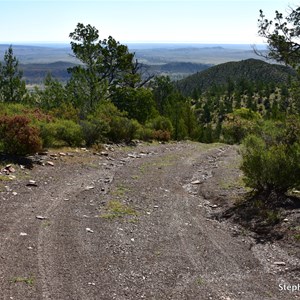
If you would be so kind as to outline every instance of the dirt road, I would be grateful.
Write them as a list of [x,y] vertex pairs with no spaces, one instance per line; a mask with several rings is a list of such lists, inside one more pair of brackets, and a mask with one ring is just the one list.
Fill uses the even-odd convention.
[[193,143],[176,143],[163,145],[142,145],[132,148],[120,148],[97,155],[81,150],[70,155],[63,153],[45,157],[45,166],[37,165],[30,171],[16,166],[15,179],[1,182],[0,217],[0,299],[13,300],[35,299],[72,300],[112,299],[123,300],[136,299],[171,300],[198,299],[227,300],[300,299],[300,291],[291,292],[285,289],[290,285],[300,284],[300,279],[294,270],[298,270],[299,260],[289,254],[276,243],[257,244],[251,235],[235,224],[225,221],[218,221],[211,217],[214,212],[222,209],[225,203],[221,197],[235,201],[240,191],[238,187],[239,174],[237,170],[238,156],[235,147],[220,145],[204,145]]

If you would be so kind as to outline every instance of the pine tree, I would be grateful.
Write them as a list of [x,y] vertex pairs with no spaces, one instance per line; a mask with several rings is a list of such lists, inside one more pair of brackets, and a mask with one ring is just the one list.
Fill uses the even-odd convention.
[[18,66],[19,63],[16,57],[14,56],[12,46],[10,46],[8,50],[5,52],[3,64],[0,65],[0,100],[6,102],[21,102],[26,94],[26,88],[25,81],[21,79],[23,75]]

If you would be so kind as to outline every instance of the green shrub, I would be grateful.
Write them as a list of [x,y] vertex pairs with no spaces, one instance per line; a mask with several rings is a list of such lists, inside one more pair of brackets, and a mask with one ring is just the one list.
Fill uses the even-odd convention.
[[80,125],[70,120],[56,120],[55,122],[47,123],[43,123],[41,126],[41,135],[43,142],[44,147],[59,146],[66,144],[69,146],[78,146],[82,145],[83,141],[83,137],[82,132]]
[[83,140],[82,133],[80,125],[79,125],[74,122],[70,120],[60,120],[55,123],[57,130],[57,134],[56,136],[58,140],[60,140],[64,141],[70,146],[79,146],[82,144]]
[[56,136],[56,129],[53,123],[43,122],[39,122],[38,124],[40,132],[40,135],[42,142],[43,147],[46,148],[55,146]]
[[159,130],[163,131],[167,131],[171,133],[173,131],[173,127],[171,122],[169,118],[163,116],[159,116],[153,119],[148,121],[146,124],[147,127],[157,131]]
[[39,136],[39,131],[37,127],[30,125],[30,119],[23,115],[17,115],[13,116],[0,116],[0,135],[3,151],[10,154],[24,155],[28,154],[32,154],[37,152],[41,150],[42,144],[41,140]]
[[109,124],[110,125],[110,129],[108,133],[108,136],[111,141],[116,142],[129,142],[133,140],[136,136],[137,131],[139,126],[139,124],[137,121],[128,119],[129,118],[116,116],[111,119],[111,120]]
[[104,142],[106,138],[106,136],[110,129],[108,123],[102,120],[94,119],[90,119],[92,120],[85,120],[80,123],[81,129],[82,129],[83,137],[87,146],[89,147],[96,144]]
[[22,104],[18,103],[0,103],[0,114],[3,115],[13,116],[14,115],[19,115],[23,114],[23,110],[26,109],[26,106]]
[[96,107],[95,111],[91,117],[95,119],[102,120],[110,127],[105,137],[114,142],[129,142],[134,139],[137,135],[138,130],[140,130],[141,126],[137,120],[131,119],[127,119],[127,112],[122,112],[112,103],[108,101],[102,103]]
[[136,134],[136,138],[144,141],[151,141],[153,138],[153,130],[149,128],[145,127],[142,127],[142,126],[138,128]]
[[61,103],[58,107],[52,108],[49,112],[53,117],[61,119],[71,120],[75,122],[78,122],[79,120],[79,109],[77,109],[69,102],[64,102],[66,103]]
[[249,134],[254,134],[259,131],[259,121],[261,120],[261,116],[257,113],[245,108],[241,108],[236,110],[232,113],[226,115],[226,118],[222,126],[222,133],[224,142],[230,144],[240,144],[243,139]]
[[241,153],[243,158],[241,168],[245,176],[245,182],[248,186],[253,188],[258,191],[268,191],[266,192],[276,191],[280,193],[284,193],[293,188],[300,186],[300,145],[298,141],[292,144],[288,144],[283,142],[279,143],[275,143],[274,140],[266,139],[266,135],[264,135],[265,139],[258,136],[250,135],[244,140]]

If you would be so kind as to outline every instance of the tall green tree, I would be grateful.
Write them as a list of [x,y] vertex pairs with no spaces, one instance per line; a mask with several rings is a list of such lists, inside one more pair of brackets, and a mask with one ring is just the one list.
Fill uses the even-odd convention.
[[166,114],[167,107],[172,100],[174,93],[175,95],[175,90],[174,85],[171,81],[170,77],[168,76],[156,76],[152,84],[153,93],[155,102],[156,102],[156,107],[159,112],[162,116]]
[[300,88],[300,21],[300,7],[290,9],[289,13],[285,16],[279,11],[275,11],[275,16],[273,20],[270,20],[266,18],[262,10],[260,10],[260,17],[258,21],[259,35],[265,38],[268,44],[269,51],[266,57],[271,59],[275,59],[276,61],[285,63],[295,69],[298,73],[298,78],[297,82],[294,82],[292,86],[292,92],[293,100],[291,104],[296,109],[295,112],[300,113],[300,98],[299,94]]
[[26,94],[26,88],[25,81],[21,79],[23,75],[18,66],[19,63],[13,52],[12,46],[11,45],[5,53],[3,64],[0,64],[0,100],[6,102],[21,102],[24,98]]
[[300,46],[299,42],[300,34],[300,7],[293,9],[292,7],[286,17],[281,13],[279,11],[275,11],[275,16],[273,20],[268,20],[261,9],[260,12],[260,17],[258,23],[259,30],[258,32],[261,37],[265,38],[268,44],[269,51],[267,57],[271,59],[275,59],[276,61],[283,62],[295,68],[299,68],[300,56]]
[[82,98],[85,103],[85,109],[88,111],[94,108],[102,99],[106,99],[112,96],[119,89],[129,87],[133,88],[140,87],[143,82],[139,72],[139,64],[134,58],[134,53],[130,53],[127,46],[121,44],[110,36],[106,39],[100,41],[99,30],[89,24],[85,25],[79,22],[74,31],[69,35],[72,40],[71,47],[75,57],[82,63],[80,65],[70,69],[72,77],[69,85],[73,88],[75,94],[75,98]]

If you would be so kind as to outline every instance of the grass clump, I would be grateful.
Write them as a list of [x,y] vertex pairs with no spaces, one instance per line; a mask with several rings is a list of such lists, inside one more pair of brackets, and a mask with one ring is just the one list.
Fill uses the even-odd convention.
[[18,277],[13,277],[11,280],[12,283],[26,283],[26,284],[31,286],[33,285],[35,280],[34,277],[30,276],[31,277],[26,277],[16,276]]
[[105,219],[109,219],[122,218],[126,216],[131,216],[136,217],[137,215],[137,213],[135,209],[119,201],[114,200],[110,200],[112,201],[109,201],[106,207],[106,209],[107,213],[101,215],[100,217]]

